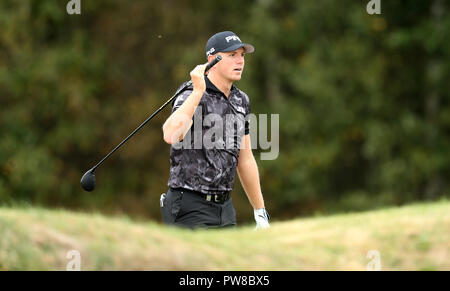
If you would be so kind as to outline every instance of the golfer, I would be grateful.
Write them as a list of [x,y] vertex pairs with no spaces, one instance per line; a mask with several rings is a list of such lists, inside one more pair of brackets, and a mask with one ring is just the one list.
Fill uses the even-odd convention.
[[[231,195],[237,171],[242,185],[253,208],[257,228],[269,228],[269,217],[266,211],[261,190],[257,165],[251,149],[248,116],[250,112],[250,99],[244,92],[235,87],[233,83],[240,80],[244,69],[244,58],[245,54],[254,52],[254,46],[242,43],[239,37],[230,30],[214,34],[206,43],[206,56],[209,63],[218,55],[223,58],[205,74],[206,64],[196,66],[190,73],[192,84],[176,97],[173,104],[172,113],[163,126],[164,140],[171,145],[170,156],[170,176],[168,181],[169,191],[161,195],[162,220],[166,224],[190,228],[210,228],[236,226],[236,214]],[[215,133],[224,133],[211,136],[211,130],[220,123],[224,130]],[[233,123],[229,120],[239,121]]]

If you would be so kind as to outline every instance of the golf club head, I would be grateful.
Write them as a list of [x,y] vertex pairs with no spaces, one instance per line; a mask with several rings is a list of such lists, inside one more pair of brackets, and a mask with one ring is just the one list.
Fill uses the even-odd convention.
[[95,188],[95,179],[94,170],[92,169],[90,169],[82,176],[81,181],[81,185],[84,190],[89,192],[94,190]]

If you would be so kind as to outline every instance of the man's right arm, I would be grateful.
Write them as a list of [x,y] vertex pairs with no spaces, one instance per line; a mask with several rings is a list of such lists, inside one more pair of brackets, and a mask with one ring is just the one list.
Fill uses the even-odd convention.
[[199,103],[206,89],[206,86],[204,78],[204,73],[207,64],[199,65],[190,73],[194,88],[192,92],[178,109],[173,112],[166,121],[163,126],[163,137],[165,142],[169,144],[173,144],[181,141],[189,130],[192,124],[192,120],[195,110]]

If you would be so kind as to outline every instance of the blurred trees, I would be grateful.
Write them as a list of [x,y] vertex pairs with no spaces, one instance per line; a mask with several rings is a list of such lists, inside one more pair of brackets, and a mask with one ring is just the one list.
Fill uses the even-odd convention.
[[[195,65],[205,62],[205,42],[214,32],[232,29],[243,41],[255,44],[256,52],[247,56],[243,79],[236,85],[248,93],[251,99],[253,113],[280,113],[280,155],[275,161],[258,161],[267,207],[274,218],[334,211],[358,210],[448,196],[450,166],[450,84],[450,27],[449,4],[444,0],[382,1],[382,15],[367,15],[365,1],[199,1],[82,1],[82,15],[67,15],[65,1],[21,1],[3,0],[0,5],[0,203],[27,201],[42,205],[101,210],[107,213],[124,212],[133,216],[159,219],[159,194],[166,191],[169,165],[169,146],[162,141],[161,125],[169,114],[169,109],[161,113],[96,172],[99,187],[92,193],[85,193],[79,185],[81,175],[114,147],[150,114],[169,98]],[[251,218],[251,209],[237,179],[233,198],[238,209],[238,219],[243,222]]]

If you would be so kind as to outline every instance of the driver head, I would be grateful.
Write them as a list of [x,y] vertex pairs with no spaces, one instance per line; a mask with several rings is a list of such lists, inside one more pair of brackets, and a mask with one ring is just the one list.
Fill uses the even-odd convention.
[[92,169],[85,173],[81,179],[81,183],[80,181],[82,188],[86,191],[93,191],[95,188],[95,176]]

